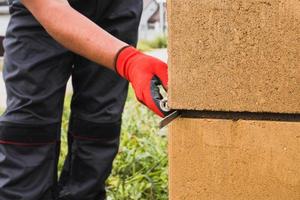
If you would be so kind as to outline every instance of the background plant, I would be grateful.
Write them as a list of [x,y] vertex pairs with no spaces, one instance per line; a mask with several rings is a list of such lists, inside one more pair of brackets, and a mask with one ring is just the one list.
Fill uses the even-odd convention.
[[150,51],[154,49],[165,48],[167,48],[167,37],[165,36],[159,36],[154,39],[152,40],[140,40],[138,43],[138,44],[137,48],[142,51]]

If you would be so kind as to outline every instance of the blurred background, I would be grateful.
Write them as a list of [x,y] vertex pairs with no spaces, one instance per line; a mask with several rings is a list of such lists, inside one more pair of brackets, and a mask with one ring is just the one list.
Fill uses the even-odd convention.
[[[146,109],[146,108],[136,101],[135,96],[132,89],[130,88],[123,117],[122,136],[120,149],[117,157],[115,161],[112,174],[107,182],[108,200],[168,200],[167,147],[166,130],[159,130],[158,126],[160,119]],[[139,30],[139,38],[138,49],[148,54],[167,62],[167,33],[166,0],[144,0],[144,7]],[[58,169],[62,169],[62,161],[67,153],[67,148],[66,133],[70,111],[69,107],[72,94],[72,88],[69,83],[65,100],[65,107],[63,115],[61,156]],[[2,43],[9,20],[9,9],[6,0],[0,0],[0,44]],[[3,47],[0,45],[0,114],[5,111],[6,101],[6,96],[5,87],[2,76],[3,64]]]

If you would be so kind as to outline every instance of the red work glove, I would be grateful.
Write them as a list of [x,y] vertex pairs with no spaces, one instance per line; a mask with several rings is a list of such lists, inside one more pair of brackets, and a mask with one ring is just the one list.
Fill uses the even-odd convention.
[[128,46],[120,50],[119,54],[117,55],[116,62],[116,71],[124,78],[131,82],[138,100],[145,105],[150,109],[157,114],[162,117],[166,116],[168,113],[162,110],[160,106],[161,101],[163,98],[159,91],[158,85],[162,85],[167,91],[168,75],[168,69],[167,64],[153,57],[144,54],[132,47]]

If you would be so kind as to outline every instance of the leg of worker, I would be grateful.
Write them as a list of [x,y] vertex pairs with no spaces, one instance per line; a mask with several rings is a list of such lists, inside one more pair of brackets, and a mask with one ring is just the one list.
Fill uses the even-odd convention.
[[11,18],[4,43],[5,51],[4,72],[3,72],[7,93],[7,108],[4,114],[0,119],[0,200],[53,200],[56,192],[57,172],[56,168],[59,149],[60,123],[66,83],[71,72],[71,54],[53,40],[45,31],[22,4],[18,2],[13,2],[10,6]]
[[[72,101],[72,123],[70,124],[69,137],[72,143],[72,147],[65,164],[61,179],[61,184],[63,188],[61,192],[61,199],[79,200],[101,200],[105,199],[105,182],[111,171],[112,167],[112,163],[118,151],[121,121],[121,117],[127,93],[128,82],[121,78],[114,72],[89,61],[83,58],[78,57],[75,66],[73,74],[74,94]],[[115,0],[104,15],[95,20],[103,28],[120,39],[132,45],[136,45],[139,21],[142,9],[142,0]]]

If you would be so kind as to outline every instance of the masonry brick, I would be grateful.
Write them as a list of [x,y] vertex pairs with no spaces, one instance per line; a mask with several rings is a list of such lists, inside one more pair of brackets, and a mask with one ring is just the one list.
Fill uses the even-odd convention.
[[171,107],[175,109],[208,110],[213,111],[239,111],[285,113],[300,113],[300,0],[294,0],[182,0],[168,0],[169,40],[169,63],[170,69],[169,74],[170,78],[169,85],[169,99]]
[[284,122],[258,121],[241,121],[202,119],[177,119],[171,126],[169,132],[170,194],[170,200],[300,200],[300,123]]

